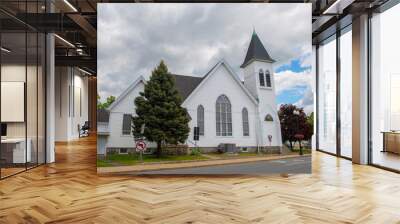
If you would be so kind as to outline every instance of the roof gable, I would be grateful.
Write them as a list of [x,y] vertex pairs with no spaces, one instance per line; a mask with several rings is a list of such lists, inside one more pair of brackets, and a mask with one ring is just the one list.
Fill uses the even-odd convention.
[[206,73],[199,84],[192,92],[184,101],[183,103],[189,99],[201,86],[205,84],[210,77],[215,74],[215,72],[220,66],[224,66],[228,72],[233,78],[239,86],[245,93],[250,99],[253,103],[257,105],[258,103],[256,99],[254,98],[243,84],[242,82],[227,62],[223,59],[222,60],[212,67],[210,71]]
[[265,48],[258,36],[254,31],[253,33],[246,56],[244,60],[244,61],[240,67],[242,68],[244,67],[253,61],[256,60],[271,62],[275,62],[276,61],[272,59]]
[[175,81],[175,85],[178,91],[181,96],[183,101],[187,100],[186,99],[197,87],[213,70],[218,64],[217,62],[204,76],[201,77],[189,76],[172,74],[173,77]]
[[139,76],[124,92],[120,94],[113,103],[109,106],[108,110],[110,111],[114,108],[127,96],[128,96],[131,91],[134,90],[137,85],[142,82],[143,83],[145,83],[146,82],[143,76]]
[[[255,104],[258,104],[257,100],[252,96],[238,76],[224,59],[222,59],[211,68],[203,77],[187,76],[182,75],[172,74],[175,82],[175,86],[178,92],[181,96],[184,103],[191,95],[193,94],[200,85],[202,85],[209,76],[213,75],[219,66],[223,66],[227,69],[229,74],[233,77],[240,87],[250,98]],[[110,111],[114,108],[127,96],[128,96],[131,91],[134,90],[137,85],[141,82],[146,83],[146,81],[143,76],[141,76],[131,84],[121,95],[117,97],[115,101],[109,106],[108,110]]]

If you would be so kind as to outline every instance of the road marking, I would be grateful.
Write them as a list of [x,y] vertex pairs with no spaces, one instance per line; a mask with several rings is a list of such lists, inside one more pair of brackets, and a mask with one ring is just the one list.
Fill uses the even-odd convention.
[[274,160],[276,161],[271,161],[271,163],[281,163],[282,164],[287,163],[287,161],[281,160]]

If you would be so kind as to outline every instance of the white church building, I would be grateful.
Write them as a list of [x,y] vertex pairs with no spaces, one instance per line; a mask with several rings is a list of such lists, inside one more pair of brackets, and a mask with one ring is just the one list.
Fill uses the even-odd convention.
[[[270,56],[256,33],[253,32],[248,50],[243,63],[240,67],[243,74],[243,80],[241,80],[228,63],[223,59],[216,64],[202,77],[198,77],[178,75],[173,75],[177,89],[183,100],[182,106],[186,108],[191,118],[189,125],[191,130],[186,143],[189,147],[199,146],[201,150],[206,152],[215,151],[220,144],[234,144],[243,151],[267,150],[280,150],[282,145],[280,122],[278,118],[273,67],[274,60]],[[124,91],[107,110],[98,110],[98,154],[103,155],[111,151],[123,154],[134,150],[135,144],[131,131],[131,116],[135,116],[135,109],[134,100],[144,88],[146,80],[141,76]],[[199,127],[200,131],[199,141],[193,141],[194,127]]]

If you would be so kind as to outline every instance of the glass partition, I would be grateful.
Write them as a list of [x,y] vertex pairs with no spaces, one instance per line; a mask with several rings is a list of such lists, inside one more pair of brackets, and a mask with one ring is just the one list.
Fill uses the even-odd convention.
[[[1,141],[0,148],[0,177],[1,179],[39,165],[45,163],[45,70],[45,61],[46,57],[45,48],[46,40],[44,34],[39,32],[33,28],[0,12],[0,45],[1,49],[0,66],[0,90],[1,95],[0,100]],[[30,3],[19,2],[18,6],[21,13],[27,12],[32,13],[44,11],[39,5],[43,5],[43,1],[28,2]]]
[[318,49],[318,87],[319,91],[318,96],[318,138],[319,150],[325,151],[331,153],[336,153],[336,36],[333,36],[320,45]]
[[400,3],[384,12],[373,16],[371,20],[372,44],[372,56],[371,90],[371,112],[370,110],[372,150],[371,159],[373,164],[396,170],[400,170],[400,102],[399,98],[400,94],[400,65],[399,61],[400,43],[400,34],[398,31],[398,21],[400,21]]
[[340,139],[341,145],[340,149],[341,155],[348,158],[352,158],[352,38],[351,25],[342,31],[340,38],[340,123],[340,129],[341,127],[340,135]]
[[30,162],[31,155],[29,150],[27,152],[27,131],[25,107],[26,91],[26,76],[27,74],[26,59],[27,54],[26,49],[26,32],[3,33],[1,35],[1,95],[1,124],[2,128],[1,139],[1,175],[4,177],[26,170],[26,162]]

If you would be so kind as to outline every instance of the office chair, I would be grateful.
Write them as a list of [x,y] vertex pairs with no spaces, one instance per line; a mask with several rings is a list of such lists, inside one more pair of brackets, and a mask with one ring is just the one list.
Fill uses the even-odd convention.
[[80,128],[79,133],[79,137],[87,137],[89,134],[90,124],[89,126],[89,121],[85,121],[84,125]]

